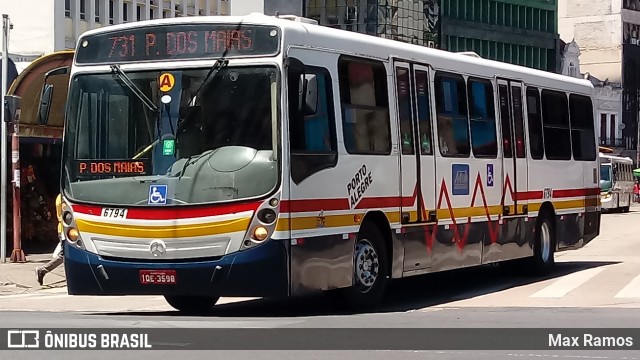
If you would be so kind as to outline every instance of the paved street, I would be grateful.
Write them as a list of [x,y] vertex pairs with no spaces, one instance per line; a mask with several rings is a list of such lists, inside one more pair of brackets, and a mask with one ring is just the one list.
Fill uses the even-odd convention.
[[[640,225],[640,207],[634,207],[629,214],[604,214],[601,235],[584,249],[559,254],[557,272],[545,279],[533,279],[510,273],[505,269],[497,267],[470,269],[403,280],[393,284],[381,312],[366,314],[349,314],[332,306],[323,295],[292,299],[223,299],[211,315],[204,317],[181,317],[159,297],[75,297],[67,295],[64,286],[0,296],[0,321],[7,327],[193,327],[201,328],[248,327],[256,328],[291,327],[513,327],[636,327],[640,320]],[[472,356],[479,359],[537,358],[541,357],[597,359],[640,359],[637,354],[622,351],[596,352],[488,352],[441,351],[437,352],[398,352],[393,354],[405,359],[430,358],[454,359]],[[342,358],[341,352],[279,352],[277,358]],[[275,353],[225,352],[219,355],[230,359],[251,357],[274,359]],[[389,352],[356,352],[373,359],[389,357]],[[93,358],[82,352],[66,353],[65,358]],[[36,353],[15,353],[16,358],[35,358]],[[62,358],[63,352],[54,352],[46,355],[50,359]],[[153,358],[164,359],[174,355],[158,352]],[[202,356],[193,351],[187,358]]]

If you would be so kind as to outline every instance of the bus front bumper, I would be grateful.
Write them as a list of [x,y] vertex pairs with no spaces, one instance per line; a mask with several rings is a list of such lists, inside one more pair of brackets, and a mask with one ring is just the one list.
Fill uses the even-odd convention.
[[[141,262],[134,259],[126,259],[110,260],[65,243],[65,254],[64,263],[67,280],[68,293],[72,295],[165,295],[212,296],[276,297],[288,295],[289,281],[287,242],[270,240],[262,244],[250,249],[226,255],[216,260],[172,261],[160,262]],[[175,273],[175,284],[142,284],[140,270],[168,270]]]

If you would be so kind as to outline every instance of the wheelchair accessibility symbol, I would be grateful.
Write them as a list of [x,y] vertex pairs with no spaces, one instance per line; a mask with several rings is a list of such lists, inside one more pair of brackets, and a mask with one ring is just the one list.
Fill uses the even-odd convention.
[[494,186],[494,177],[493,164],[487,164],[487,186],[492,187]]
[[151,185],[150,187],[148,199],[148,204],[166,204],[167,198],[167,185]]

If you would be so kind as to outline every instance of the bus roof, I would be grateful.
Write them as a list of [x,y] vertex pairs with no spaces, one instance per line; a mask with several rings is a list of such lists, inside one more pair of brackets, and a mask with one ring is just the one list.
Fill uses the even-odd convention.
[[517,65],[481,58],[464,53],[455,53],[380,37],[323,26],[307,22],[303,18],[286,16],[282,17],[269,16],[261,13],[253,13],[245,16],[205,16],[156,19],[120,24],[102,28],[93,29],[83,33],[81,37],[113,31],[159,25],[217,23],[236,23],[273,25],[281,28],[287,46],[293,45],[308,46],[358,55],[386,59],[393,56],[407,60],[425,62],[437,69],[465,69],[470,73],[491,76],[503,76],[528,82],[539,83],[543,80],[547,86],[588,94],[592,94],[593,86],[590,81]]
[[628,163],[630,164],[634,163],[632,159],[628,157],[622,157],[611,155],[600,153],[599,156],[601,159],[605,159],[612,162]]

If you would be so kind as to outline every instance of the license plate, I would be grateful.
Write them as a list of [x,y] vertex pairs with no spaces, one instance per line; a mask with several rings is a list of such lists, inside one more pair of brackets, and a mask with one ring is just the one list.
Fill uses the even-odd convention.
[[174,270],[140,270],[139,272],[140,284],[158,284],[171,285],[176,284],[177,280],[176,271]]
[[114,208],[103,208],[102,210],[101,217],[118,218],[126,218],[127,210],[128,209]]

